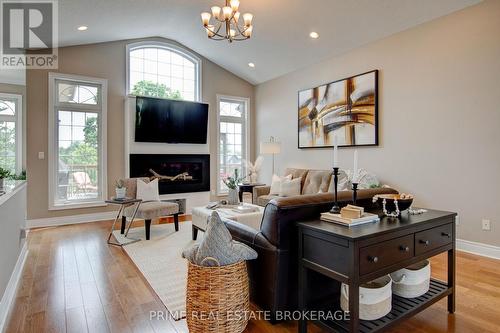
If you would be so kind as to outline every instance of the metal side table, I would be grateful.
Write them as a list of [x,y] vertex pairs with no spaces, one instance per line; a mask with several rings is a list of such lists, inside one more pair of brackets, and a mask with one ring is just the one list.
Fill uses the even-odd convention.
[[116,223],[121,219],[122,223],[120,233],[124,235],[126,227],[126,217],[124,214],[125,208],[130,206],[135,205],[134,212],[130,220],[127,232],[134,220],[138,210],[142,201],[141,199],[124,198],[123,200],[112,198],[109,200],[104,201],[109,204],[119,205],[120,207],[117,215],[112,225],[108,238],[107,243],[111,245],[121,246],[129,244],[139,241],[141,239],[128,238],[126,234],[123,237],[130,239],[130,242],[123,243],[123,244],[111,241],[111,237],[113,236],[113,232],[115,228]]

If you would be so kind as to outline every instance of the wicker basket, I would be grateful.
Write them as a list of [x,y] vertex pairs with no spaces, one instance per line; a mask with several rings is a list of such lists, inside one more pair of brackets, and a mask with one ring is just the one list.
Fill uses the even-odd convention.
[[246,327],[248,322],[249,300],[249,283],[246,262],[244,261],[238,263],[226,266],[206,267],[188,263],[188,272],[186,302],[186,311],[187,323],[190,333],[212,332],[241,333]]

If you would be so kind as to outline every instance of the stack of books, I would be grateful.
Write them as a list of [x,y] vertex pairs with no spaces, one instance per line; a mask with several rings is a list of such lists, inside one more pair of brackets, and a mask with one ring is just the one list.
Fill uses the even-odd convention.
[[364,208],[355,206],[349,205],[343,208],[342,209],[340,214],[334,214],[329,212],[321,213],[321,220],[328,222],[336,223],[341,225],[348,226],[355,226],[363,224],[376,222],[380,221],[378,215],[370,213],[364,212]]

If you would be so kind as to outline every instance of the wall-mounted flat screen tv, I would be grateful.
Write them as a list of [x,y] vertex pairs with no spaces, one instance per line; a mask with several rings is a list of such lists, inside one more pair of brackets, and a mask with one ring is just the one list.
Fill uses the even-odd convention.
[[207,144],[208,111],[208,104],[186,101],[144,97],[136,97],[136,103],[135,142],[142,142],[179,143],[192,144]]

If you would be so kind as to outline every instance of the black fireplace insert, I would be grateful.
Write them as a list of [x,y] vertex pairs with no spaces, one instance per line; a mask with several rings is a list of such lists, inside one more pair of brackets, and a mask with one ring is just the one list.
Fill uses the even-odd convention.
[[147,177],[152,180],[156,178],[159,180],[159,194],[166,194],[210,191],[210,155],[205,154],[130,154],[130,177]]

